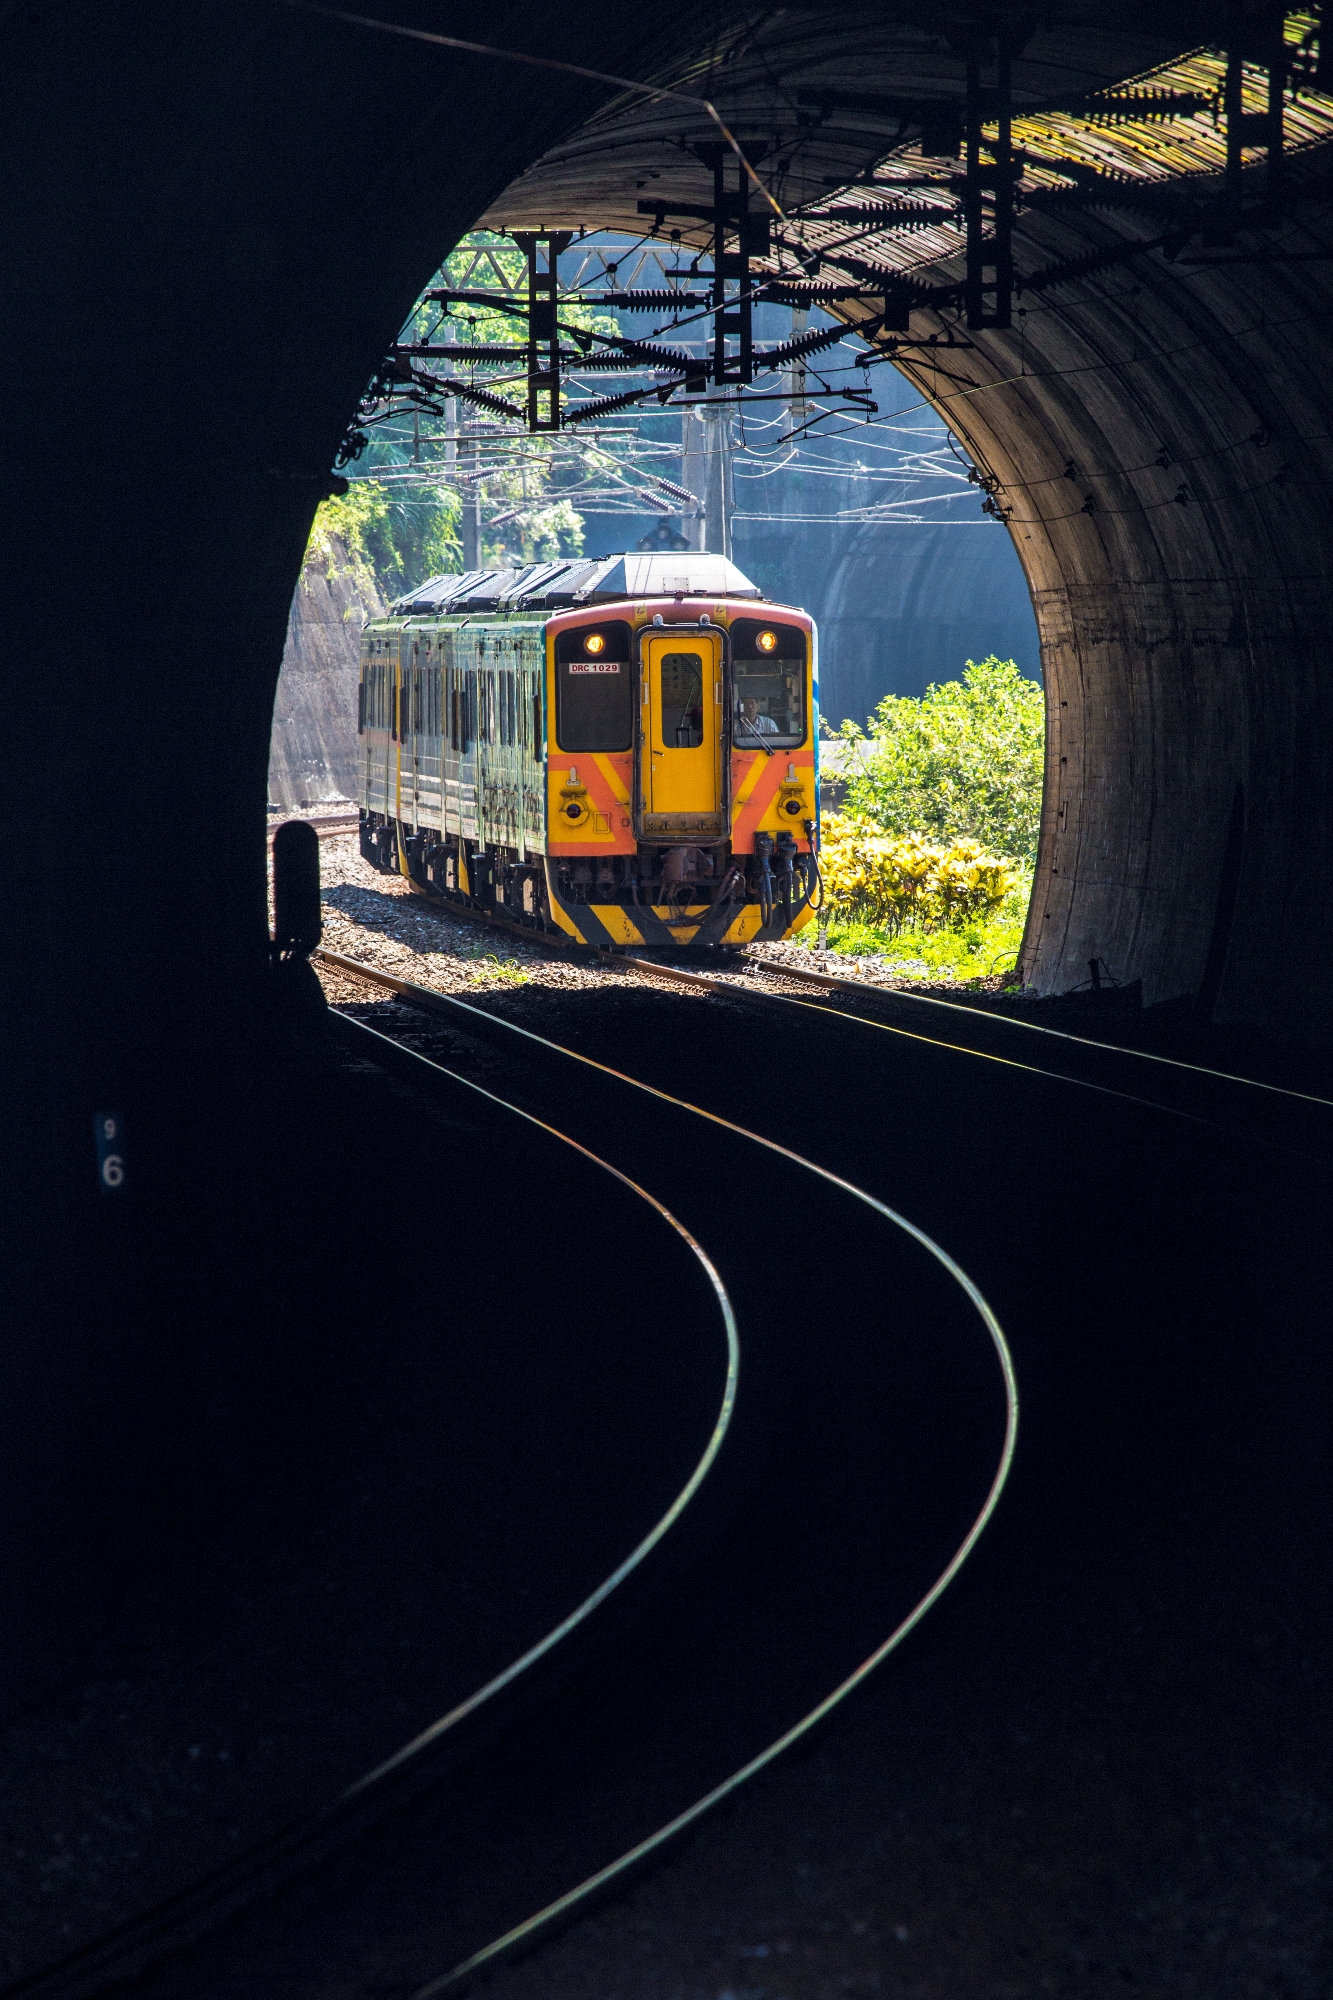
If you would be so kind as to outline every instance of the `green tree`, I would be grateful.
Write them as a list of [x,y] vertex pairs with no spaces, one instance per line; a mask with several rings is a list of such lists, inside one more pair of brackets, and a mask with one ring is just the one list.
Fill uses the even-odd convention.
[[931,685],[921,698],[886,696],[864,730],[845,722],[839,736],[847,745],[845,811],[893,835],[921,833],[949,840],[970,836],[994,853],[1031,867],[1035,862],[1041,807],[1044,742],[1044,699],[1041,687],[1022,674],[1015,663],[991,656],[979,663],[969,661],[961,679]]
[[[457,473],[466,479],[479,421],[492,433],[485,437],[481,561],[496,568],[578,556],[584,549],[584,522],[572,496],[560,489],[584,483],[586,453],[573,456],[554,439],[509,429],[514,448],[509,465],[495,446],[506,433],[507,420],[489,421],[463,400],[457,413],[470,432],[457,446]],[[423,294],[403,331],[402,340],[514,350],[514,369],[471,366],[464,357],[439,365],[439,373],[469,380],[523,406],[526,396],[527,321],[512,305],[526,285],[527,259],[509,238],[496,232],[474,231],[448,255],[427,289],[457,288],[475,295],[444,308]],[[436,546],[445,545],[448,559],[426,561],[427,547],[408,546],[413,494],[440,466],[441,434],[434,419],[424,419],[419,441],[427,451],[418,471],[402,440],[375,429],[363,463],[368,471],[386,470],[394,480],[395,511],[386,526],[406,574],[395,582],[386,578],[377,555],[374,567],[390,597],[439,572],[462,567],[458,532],[461,494],[445,488],[442,496],[455,511],[440,518]],[[572,336],[620,332],[615,316],[566,299],[560,304],[560,327]],[[497,286],[508,292],[510,309],[485,302],[484,292]]]
[[306,560],[320,559],[326,568],[335,560],[332,538],[342,543],[350,572],[361,586],[370,575],[386,600],[419,586],[427,577],[457,569],[462,550],[457,531],[461,502],[455,490],[432,483],[406,488],[370,477],[353,477],[347,494],[324,500],[315,516]]

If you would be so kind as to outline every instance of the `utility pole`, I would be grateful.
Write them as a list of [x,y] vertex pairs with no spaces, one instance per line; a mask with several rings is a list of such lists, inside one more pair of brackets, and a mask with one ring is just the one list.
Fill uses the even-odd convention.
[[[806,363],[804,357],[797,357],[791,362],[788,373],[788,389],[791,399],[786,430],[788,438],[802,429],[807,417],[805,397],[807,382]],[[791,322],[791,336],[794,340],[807,330],[808,310],[805,306],[792,307]]]
[[693,514],[682,517],[682,529],[692,549],[701,550],[705,547],[705,518],[707,502],[707,466],[705,434],[702,413],[686,408],[681,413],[681,484],[695,496],[696,505]]
[[726,410],[707,406],[704,411],[707,446],[706,473],[706,546],[710,552],[730,559],[731,549],[732,482],[730,420]]
[[471,477],[464,488],[463,503],[463,561],[465,572],[480,569],[480,447],[477,438],[471,440]]

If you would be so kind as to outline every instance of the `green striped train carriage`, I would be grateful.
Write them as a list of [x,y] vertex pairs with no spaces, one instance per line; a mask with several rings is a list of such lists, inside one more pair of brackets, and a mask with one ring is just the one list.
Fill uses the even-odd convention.
[[361,851],[379,870],[402,874],[421,892],[604,948],[693,949],[787,935],[811,919],[818,879],[817,661],[815,627],[800,609],[768,602],[730,561],[703,552],[620,555],[437,578],[398,602],[363,634],[359,702]]

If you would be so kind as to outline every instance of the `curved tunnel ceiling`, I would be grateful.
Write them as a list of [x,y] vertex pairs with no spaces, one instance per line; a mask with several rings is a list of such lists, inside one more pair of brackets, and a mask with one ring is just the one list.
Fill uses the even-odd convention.
[[[1241,155],[1243,218],[1229,234],[1207,228],[1226,167],[1225,54],[1207,42],[1211,21],[1196,10],[1123,11],[1112,26],[1101,9],[1068,7],[1012,40],[1013,142],[1020,165],[1014,225],[1015,311],[1010,327],[968,327],[961,305],[965,263],[955,140],[971,49],[993,88],[996,45],[974,13],[831,7],[778,12],[754,26],[720,28],[702,50],[651,81],[714,101],[783,211],[768,258],[753,264],[856,324],[943,415],[966,447],[1026,569],[1041,637],[1050,726],[1044,836],[1022,965],[1038,990],[1058,993],[1086,981],[1095,958],[1120,982],[1142,981],[1145,1002],[1184,999],[1221,1019],[1272,1015],[1273,885],[1329,865],[1328,680],[1321,667],[1330,551],[1325,521],[1330,370],[1319,361],[1329,317],[1329,167],[1333,96],[1315,89],[1314,17],[1288,16],[1282,199],[1269,201],[1259,141]],[[703,105],[618,96],[519,176],[480,218],[495,229],[607,227],[668,234],[703,250],[710,225],[671,209],[710,201],[712,174],[692,149],[717,138]],[[1280,1013],[1299,1032],[1323,1035],[1323,940],[1285,957]],[[1254,7],[1242,16],[1244,113],[1258,124],[1266,75],[1251,59],[1275,10]],[[885,285],[911,310],[885,314]]]
[[[744,148],[758,150],[762,179],[790,215],[871,177],[888,156],[901,151],[919,161],[932,116],[961,109],[965,98],[968,45],[975,32],[976,10],[932,10],[928,26],[902,7],[780,9],[754,27],[720,26],[707,49],[646,80],[668,89],[712,101]],[[518,178],[488,210],[481,225],[504,229],[615,227],[638,233],[645,227],[644,205],[655,201],[701,203],[711,199],[711,177],[689,148],[716,141],[717,129],[702,106],[618,96]],[[1015,109],[1032,112],[1067,106],[1172,62],[1195,38],[1141,28],[1107,29],[1091,7],[1021,37],[1011,65]],[[683,240],[706,242],[705,230],[685,224]]]

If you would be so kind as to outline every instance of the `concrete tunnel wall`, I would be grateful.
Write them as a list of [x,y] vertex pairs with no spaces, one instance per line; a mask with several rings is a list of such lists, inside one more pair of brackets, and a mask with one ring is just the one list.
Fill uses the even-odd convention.
[[[59,4],[7,16],[1,182],[8,280],[1,324],[9,396],[3,546],[11,624],[3,687],[7,822],[1,902],[15,975],[6,985],[8,1339],[0,1398],[0,1608],[13,1687],[99,1614],[115,1492],[151,1420],[118,1374],[126,1352],[162,1357],[233,1338],[206,1276],[224,1224],[254,1234],[240,1201],[262,1116],[266,941],[264,835],[269,726],[287,616],[310,520],[355,400],[438,258],[525,164],[589,113],[601,87],[448,53],[269,3],[219,0],[187,10]],[[966,443],[1001,479],[1040,618],[1052,711],[1050,803],[1027,966],[1043,991],[1073,983],[1095,952],[1153,999],[1199,990],[1212,963],[1230,811],[1242,783],[1246,825],[1218,1011],[1294,1034],[1322,1033],[1329,911],[1326,266],[1232,265],[1182,286],[1179,274],[1141,276],[1138,312],[1063,299],[1027,320],[1026,361],[1071,370],[959,402],[931,387]],[[665,24],[596,1],[493,6],[484,27],[494,41],[640,75],[716,25],[713,8],[675,9]],[[133,1200],[98,1205],[90,1123],[101,1108],[125,1113]],[[1014,338],[985,335],[949,366],[994,381],[1014,373]],[[402,0],[394,17],[464,35],[478,32],[474,9]],[[1180,467],[1144,473],[1166,438]],[[1196,500],[1160,504],[1183,475]],[[1262,423],[1275,444],[1237,443]],[[1040,225],[1058,246],[1080,229]]]
[[[1297,200],[1285,228],[1228,248],[1167,262],[1160,253],[1025,297],[1022,331],[971,333],[972,348],[947,355],[948,374],[909,369],[994,482],[1034,597],[1049,704],[1044,833],[1023,958],[1027,980],[1048,994],[1082,982],[1095,955],[1121,980],[1142,979],[1146,1004],[1188,995],[1217,1021],[1258,1022],[1275,1033],[1316,1042],[1327,1038],[1333,814],[1330,792],[1330,450],[1328,224],[1321,188],[1328,164],[1316,155],[1295,168]],[[1015,251],[1020,270],[1112,249],[1132,232],[1096,219],[1023,218]]]
[[[6,819],[0,897],[11,972],[5,984],[4,1341],[0,1353],[0,1711],[61,1664],[106,1614],[141,1538],[150,1455],[213,1395],[209,1374],[249,1341],[282,1340],[281,1316],[232,1284],[239,1268],[299,1264],[302,1220],[254,1205],[276,1068],[267,1055],[266,777],[273,701],[292,595],[312,517],[358,397],[439,258],[524,163],[596,102],[600,87],[492,65],[299,12],[274,0],[216,0],[186,9],[57,3],[5,17],[0,194],[6,267],[0,338],[10,395],[1,541],[10,614],[2,694]],[[625,68],[663,60],[653,29],[606,0],[569,9],[500,1],[485,23],[496,40]],[[124,1114],[128,1175],[123,1196],[99,1200],[91,1118],[100,1109]],[[475,35],[472,10],[406,2],[397,17]]]

